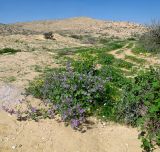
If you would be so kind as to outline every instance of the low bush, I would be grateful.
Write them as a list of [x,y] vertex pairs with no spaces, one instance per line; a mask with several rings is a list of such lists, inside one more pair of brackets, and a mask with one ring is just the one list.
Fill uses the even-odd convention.
[[109,83],[107,78],[103,79],[102,78],[95,75],[91,67],[90,71],[83,71],[82,69],[81,73],[77,72],[73,69],[72,68],[70,64],[68,64],[66,68],[66,70],[63,70],[59,69],[52,72],[43,80],[37,80],[30,84],[30,86],[27,90],[27,92],[32,94],[36,97],[44,99],[48,101],[54,105],[56,110],[61,116],[63,121],[71,123],[72,128],[77,128],[81,123],[85,121],[85,117],[90,114],[94,112],[106,102],[108,102],[108,97],[109,99],[111,95]]
[[115,57],[113,55],[104,53],[102,53],[98,55],[98,59],[100,64],[104,65],[108,65],[113,64],[114,60],[115,62]]
[[6,54],[4,53],[10,54],[14,54],[18,52],[21,52],[21,50],[18,50],[10,48],[4,48],[0,50],[0,54]]
[[112,41],[111,40],[110,38],[99,38],[99,43],[102,44],[106,44]]
[[98,42],[96,37],[94,37],[91,35],[77,35],[73,34],[69,36],[72,37],[72,38],[80,40],[82,43],[87,44],[96,44]]
[[45,39],[48,39],[55,40],[54,37],[53,32],[47,32],[43,34]]
[[135,41],[137,39],[134,37],[130,37],[126,39],[130,41]]
[[83,36],[81,35],[77,35],[73,34],[69,36],[75,39],[79,39],[82,40],[83,38]]
[[116,42],[111,42],[107,44],[107,47],[111,49],[109,50],[114,50],[122,48],[124,46],[124,42],[118,42],[114,41]]
[[114,63],[115,66],[118,67],[123,68],[130,69],[135,65],[133,63],[125,61],[125,60],[120,59],[116,59]]
[[139,40],[139,43],[149,52],[159,53],[160,51],[160,22],[158,21],[154,21],[156,22],[152,22],[152,24],[148,26],[148,31],[143,34],[142,35]]
[[124,74],[125,73],[121,70],[111,65],[106,65],[102,67],[99,72],[99,75],[105,78],[105,77],[109,77],[110,78],[110,82],[114,85],[112,86],[117,86],[115,87],[120,88],[124,85],[130,81],[130,79],[125,77]]
[[139,64],[141,64],[145,63],[145,59],[134,57],[136,56],[129,55],[125,55],[125,59],[128,59]]
[[119,120],[123,120],[125,123],[130,124],[134,126],[140,126],[142,131],[141,136],[140,136],[142,140],[143,144],[144,145],[142,145],[145,151],[149,152],[153,150],[155,144],[160,145],[160,93],[160,69],[155,69],[151,68],[149,71],[140,73],[139,75],[134,78],[132,82],[127,84],[123,86],[123,97],[122,99],[117,106],[117,115]]
[[138,54],[143,53],[147,53],[148,52],[142,45],[138,44],[136,44],[136,45],[132,50],[133,53]]
[[95,67],[97,62],[97,58],[94,56],[90,54],[86,53],[83,53],[79,55],[81,57],[79,58],[81,59],[72,61],[72,65],[75,71],[80,73],[84,73],[86,74],[90,72],[91,71],[95,72],[94,73],[96,72]]
[[135,45],[133,44],[135,43],[131,42],[125,47],[127,48],[131,48]]

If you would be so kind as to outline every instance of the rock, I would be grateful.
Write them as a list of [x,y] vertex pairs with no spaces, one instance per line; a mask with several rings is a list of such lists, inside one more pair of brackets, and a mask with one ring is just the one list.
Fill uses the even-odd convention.
[[12,149],[16,149],[16,147],[18,146],[14,145],[13,144]]

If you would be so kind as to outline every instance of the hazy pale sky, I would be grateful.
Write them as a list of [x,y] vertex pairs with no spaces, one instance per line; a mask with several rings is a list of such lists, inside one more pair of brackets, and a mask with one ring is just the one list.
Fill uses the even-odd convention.
[[0,23],[10,23],[28,21],[38,20],[51,19],[61,19],[66,18],[83,16],[95,18],[99,19],[112,20],[125,21],[129,21],[143,23],[147,23],[149,22],[153,19],[160,19],[160,0],[0,0]]

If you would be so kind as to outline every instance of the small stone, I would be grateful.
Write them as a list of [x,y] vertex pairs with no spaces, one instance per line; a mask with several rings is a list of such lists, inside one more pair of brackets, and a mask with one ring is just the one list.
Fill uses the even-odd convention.
[[104,122],[101,123],[103,124],[101,125],[106,126],[106,123]]
[[14,145],[13,144],[12,149],[16,149],[16,145]]
[[22,144],[20,144],[19,147],[22,147]]

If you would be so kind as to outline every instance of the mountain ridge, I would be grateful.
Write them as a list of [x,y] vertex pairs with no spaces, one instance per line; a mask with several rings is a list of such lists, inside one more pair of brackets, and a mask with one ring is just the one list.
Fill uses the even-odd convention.
[[[139,34],[145,31],[145,26],[141,25],[141,24],[129,22],[121,21],[111,21],[95,19],[87,17],[76,17],[72,18],[63,19],[49,20],[43,20],[27,22],[20,22],[13,24],[6,24],[6,26],[16,29],[17,29],[17,30],[12,30],[15,31],[17,32],[10,32],[13,34],[24,34],[22,33],[33,34],[40,33],[40,34],[51,31],[52,32],[58,32],[62,33],[63,31],[78,34],[87,34],[102,35],[104,34],[105,35],[121,37],[129,37],[134,34],[139,33]],[[1,32],[2,31],[0,28],[0,31],[1,33],[5,33],[6,32]],[[22,32],[18,32],[18,29],[19,29]],[[8,35],[10,31],[13,31],[11,30],[9,30]]]

